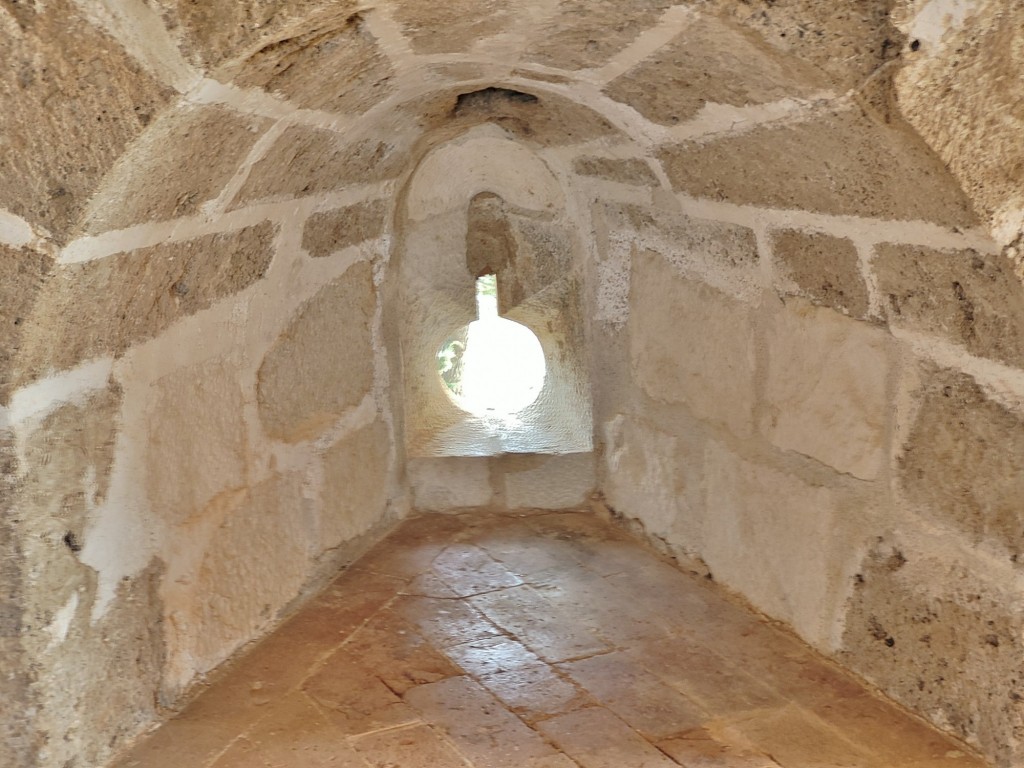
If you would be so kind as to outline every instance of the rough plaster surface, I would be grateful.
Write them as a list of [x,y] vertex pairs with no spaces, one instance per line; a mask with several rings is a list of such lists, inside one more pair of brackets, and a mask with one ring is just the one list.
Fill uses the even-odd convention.
[[324,511],[318,536],[323,546],[330,548],[363,534],[382,518],[388,498],[391,448],[390,432],[386,424],[378,420],[348,435],[328,449],[324,458],[325,483],[324,492]]
[[526,455],[501,458],[497,460],[504,475],[504,494],[506,506],[510,509],[527,508],[559,509],[579,506],[584,503],[595,486],[594,456],[590,452],[549,456],[532,456]]
[[840,471],[868,481],[877,477],[886,460],[889,407],[887,388],[891,365],[891,340],[885,332],[873,326],[845,318],[831,310],[813,307],[798,301],[792,301],[776,315],[766,333],[768,362],[764,394],[765,411],[763,427],[771,441],[780,448],[799,452],[817,459]]
[[350,268],[345,275],[323,289],[307,303],[265,358],[259,372],[258,401],[261,420],[268,435],[277,439],[293,442],[312,438],[334,422],[347,410],[357,405],[368,392],[373,380],[371,333],[370,325],[376,301],[370,265],[361,263]]
[[727,428],[738,437],[747,437],[753,430],[754,383],[752,374],[754,361],[753,331],[748,309],[742,304],[702,284],[681,278],[666,261],[656,254],[644,253],[634,261],[634,274],[631,286],[631,356],[638,383],[652,398],[669,403],[684,403],[692,411]]

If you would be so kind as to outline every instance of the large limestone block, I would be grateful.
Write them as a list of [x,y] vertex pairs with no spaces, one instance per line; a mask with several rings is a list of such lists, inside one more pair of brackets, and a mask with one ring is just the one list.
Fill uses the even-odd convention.
[[230,512],[213,533],[190,586],[190,604],[176,604],[173,619],[175,629],[173,652],[187,659],[195,674],[209,670],[274,622],[280,610],[296,597],[312,571],[308,549],[313,534],[302,511],[303,478],[298,472],[274,476],[250,488],[244,500]]
[[246,427],[244,419],[244,396],[239,381],[241,370],[231,358],[215,358],[208,361],[181,369],[158,380],[155,384],[155,397],[148,417],[147,472],[146,482],[151,506],[162,522],[176,524],[200,513],[216,496],[244,486],[248,451]]
[[156,6],[185,57],[198,68],[209,69],[238,58],[248,52],[274,48],[279,43],[315,30],[343,29],[356,12],[357,3],[352,0],[335,0],[327,4],[320,0],[208,0],[198,3],[187,0],[154,0]]
[[210,307],[215,301],[239,292],[263,277],[273,257],[276,228],[269,221],[235,232],[211,235],[187,241],[145,248],[88,262],[60,267],[41,293],[24,334],[24,355],[19,366],[21,381],[33,379],[50,370],[63,370],[94,356],[122,354],[133,345],[152,338],[178,320]]
[[840,91],[857,87],[883,64],[899,56],[904,36],[892,24],[893,0],[862,0],[856,3],[823,3],[818,0],[747,0],[743,3],[732,0],[714,0],[713,5],[746,27],[758,33],[768,45],[789,53],[821,68],[833,78]]
[[392,0],[394,18],[400,24],[414,51],[419,54],[458,53],[470,51],[479,41],[501,34],[514,26],[521,11],[516,5],[506,0],[450,0],[442,4],[430,4],[415,0]]
[[707,102],[741,106],[771,102],[789,97],[805,98],[826,87],[829,82],[816,67],[771,48],[755,34],[718,20],[703,18],[692,23],[670,44],[658,50],[649,58],[609,84],[605,91],[614,100],[628,104],[649,120],[664,125],[677,124],[693,118]]
[[27,248],[16,249],[0,245],[0,405],[6,404],[14,388],[14,368],[21,343],[22,333],[46,278],[50,274],[53,264],[53,258]]
[[260,135],[271,125],[272,121],[241,114],[220,106],[182,108],[167,114],[156,122],[120,159],[90,203],[85,215],[85,230],[92,233],[158,220],[164,220],[196,214],[205,202],[215,199],[232,178]]
[[323,288],[300,308],[290,324],[265,357],[258,373],[257,392],[259,415],[267,434],[274,439],[296,442],[312,438],[332,424],[347,410],[359,404],[372,387],[374,370],[371,324],[376,304],[371,264],[361,262],[349,268],[342,276]]
[[326,257],[347,247],[378,236],[384,231],[387,206],[383,200],[375,200],[331,211],[314,214],[307,220],[303,233],[302,246],[314,257]]
[[136,138],[172,97],[172,90],[159,84],[113,40],[91,25],[69,0],[44,3],[6,3],[0,6],[0,35],[3,39],[3,73],[0,80],[0,172],[0,208],[6,208],[49,231],[61,242],[69,238],[90,194],[132,140]]
[[797,293],[820,305],[831,307],[853,317],[861,319],[866,317],[869,309],[867,288],[861,272],[857,249],[851,240],[821,233],[814,233],[791,229],[775,231],[771,238],[775,268],[782,278],[796,285]]
[[408,482],[413,495],[413,505],[416,510],[436,512],[448,511],[469,507],[481,507],[491,503],[494,495],[490,477],[490,461],[488,457],[447,457],[410,458],[406,465]]
[[554,67],[573,70],[588,67],[599,67],[635,40],[644,30],[654,26],[664,11],[673,4],[671,0],[633,0],[625,13],[621,3],[616,0],[561,0],[558,4],[558,15],[548,28],[552,33],[535,40],[526,52],[526,59]]
[[865,511],[837,490],[810,484],[791,474],[741,458],[717,443],[710,443],[705,458],[707,513],[704,518],[702,556],[715,580],[743,594],[757,609],[792,626],[800,636],[820,649],[832,647],[847,591],[866,537],[867,518]]
[[909,546],[888,537],[877,544],[862,562],[848,606],[840,660],[900,703],[979,748],[996,766],[1013,767],[1024,761],[1024,700],[1021,671],[1024,660],[1024,622],[1019,589],[1001,575],[978,567],[980,563],[959,561],[956,552]]
[[594,458],[593,453],[573,453],[556,455],[521,455],[492,458],[500,472],[504,474],[505,502],[509,509],[527,508],[562,509],[582,505],[596,486]]
[[355,14],[340,24],[336,22],[327,28],[318,27],[303,34],[298,34],[262,48],[246,61],[232,81],[240,87],[259,87],[287,98],[299,107],[354,114],[361,114],[388,96],[394,90],[391,82],[394,72],[389,60],[378,44],[361,15]]
[[934,521],[965,536],[971,544],[984,544],[1002,556],[1017,560],[1024,552],[1024,419],[988,398],[970,376],[949,370],[930,371],[917,394],[919,407],[897,464],[900,488],[917,510]]
[[379,419],[345,436],[328,449],[324,457],[324,485],[321,529],[317,539],[319,547],[325,550],[338,546],[368,531],[383,519],[387,511],[391,471],[391,437],[387,424]]
[[968,200],[943,164],[912,132],[874,123],[858,111],[828,113],[804,122],[764,125],[741,135],[732,135],[715,141],[686,143],[663,149],[661,159],[675,190],[694,196],[725,200],[732,203],[783,209],[804,209],[820,213],[900,220],[925,220],[949,226],[970,226],[977,222]]
[[[646,532],[672,543],[679,518],[684,511],[687,486],[685,473],[679,463],[681,436],[667,433],[644,420],[618,414],[605,427],[605,459],[607,476],[602,489],[608,504],[618,513],[641,521]],[[688,545],[693,546],[696,542],[688,541]]]
[[403,157],[394,145],[382,140],[367,140],[352,146],[346,145],[338,134],[328,130],[298,126],[293,126],[284,132],[261,160],[255,164],[233,203],[236,208],[256,200],[267,198],[287,198],[330,191],[354,184],[365,183],[394,177],[401,171]]
[[874,479],[882,469],[887,455],[886,440],[890,410],[887,386],[891,367],[892,339],[883,330],[844,317],[829,309],[814,307],[796,300],[773,317],[766,334],[768,361],[764,392],[764,432],[775,445],[810,456],[840,471],[865,480]]
[[878,248],[873,264],[887,317],[891,325],[944,337],[966,348],[969,352],[1020,367],[1024,366],[1024,291],[1009,262],[1000,256],[982,254],[972,250],[942,251],[922,247],[883,243]]
[[644,391],[654,399],[668,403],[685,403],[697,418],[725,426],[738,437],[751,435],[754,397],[754,344],[750,313],[746,305],[704,285],[680,277],[666,261],[656,254],[645,252],[634,259],[630,299],[630,346],[635,378]]

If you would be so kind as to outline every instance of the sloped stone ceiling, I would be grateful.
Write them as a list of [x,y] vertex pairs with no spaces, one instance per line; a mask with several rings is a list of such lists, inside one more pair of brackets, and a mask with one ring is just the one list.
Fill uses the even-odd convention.
[[[1020,661],[1019,626],[999,597],[1019,575],[1010,480],[974,499],[969,521],[949,497],[967,494],[961,472],[932,485],[957,438],[1016,446],[1022,418],[1019,293],[1022,217],[1022,8],[1010,0],[688,0],[380,0],[0,0],[0,460],[0,533],[10,554],[0,569],[0,646],[23,660],[8,693],[36,718],[2,725],[12,768],[99,767],[227,657],[278,622],[296,598],[353,557],[417,500],[410,484],[433,489],[437,508],[468,502],[451,489],[461,464],[406,467],[400,367],[384,304],[395,294],[392,258],[409,181],[430,151],[480,129],[530,149],[564,189],[564,219],[580,233],[579,278],[594,389],[595,439],[605,453],[596,482],[591,457],[579,460],[577,496],[597,489],[675,552],[708,559],[720,579],[903,701],[1010,766],[1024,747],[1000,737],[1024,724],[1019,706],[959,695],[933,671],[959,658],[956,674],[997,676]],[[803,602],[751,580],[715,519],[750,533],[743,556],[778,545],[766,566],[784,587],[797,556],[812,553],[829,573]],[[919,613],[884,609],[891,595],[962,622],[936,657],[904,665],[876,641],[877,626],[902,645]],[[803,501],[768,511],[801,535],[757,529],[754,498],[767,490]],[[961,644],[995,621],[1002,648],[990,664]],[[502,498],[545,501],[524,491],[546,467],[511,474]],[[993,446],[967,455],[965,467],[1017,468]],[[950,390],[979,423],[949,431]],[[247,551],[289,553],[281,569],[243,563]],[[486,470],[475,476],[474,504],[493,498]],[[107,680],[130,658],[137,674],[110,687]],[[890,549],[915,557],[908,568],[888,568]],[[951,544],[931,546],[930,526],[948,527]],[[986,599],[964,608],[968,575]],[[707,486],[723,489],[719,507],[700,506]],[[373,474],[353,471],[361,456],[373,456]],[[990,573],[960,564],[998,559]]]

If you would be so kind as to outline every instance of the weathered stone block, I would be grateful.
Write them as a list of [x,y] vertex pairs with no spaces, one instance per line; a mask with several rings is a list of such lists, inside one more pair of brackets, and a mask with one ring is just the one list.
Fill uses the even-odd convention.
[[764,392],[764,432],[776,446],[812,457],[840,471],[865,480],[874,479],[882,469],[887,455],[886,439],[890,410],[887,386],[891,365],[892,338],[881,329],[844,317],[829,309],[814,307],[795,300],[773,317],[766,334],[768,361]]
[[286,198],[335,190],[352,184],[365,183],[394,177],[400,172],[404,159],[394,146],[384,141],[367,140],[354,146],[345,145],[341,136],[331,131],[294,125],[284,133],[262,159],[254,165],[245,183],[234,201],[234,207],[239,207],[258,199],[282,197]]
[[198,514],[218,495],[244,486],[247,460],[247,436],[244,418],[244,396],[240,385],[238,365],[229,359],[215,359],[183,368],[158,380],[154,386],[156,392],[153,407],[149,415],[147,454],[147,482],[150,501],[160,520],[172,526]]
[[821,233],[812,233],[799,230],[777,230],[772,237],[772,247],[776,267],[780,275],[796,284],[799,294],[820,305],[831,307],[856,318],[866,318],[869,309],[867,288],[861,273],[857,250],[852,241]]
[[464,457],[446,456],[441,458],[410,458],[406,465],[406,471],[415,509],[421,511],[447,511],[467,507],[482,507],[491,503],[495,494],[491,486],[489,457]]
[[664,11],[672,4],[671,0],[637,0],[631,3],[628,14],[624,14],[621,5],[613,0],[561,0],[558,6],[558,16],[548,24],[553,33],[536,41],[525,53],[528,59],[554,67],[573,70],[588,67],[599,67],[617,52],[625,48],[646,29],[654,25]]
[[901,220],[925,220],[949,226],[970,226],[978,222],[967,199],[941,161],[911,132],[875,124],[856,110],[822,115],[806,122],[763,126],[744,134],[704,143],[691,142],[664,149],[660,156],[674,189],[691,195],[724,200],[737,204],[786,209],[803,209],[821,213]]
[[625,184],[640,186],[658,186],[658,180],[649,166],[643,160],[635,158],[621,159],[591,156],[577,158],[573,164],[573,172],[579,175],[601,178]]
[[873,548],[862,564],[848,604],[840,660],[901,703],[943,728],[980,747],[996,766],[1015,766],[1024,758],[1024,679],[1021,674],[1024,630],[1019,594],[1006,584],[993,588],[986,575],[946,554],[938,556],[919,554],[887,539]]
[[1024,526],[1021,521],[1024,495],[1024,420],[988,398],[970,377],[954,371],[940,370],[929,374],[918,394],[920,405],[897,465],[901,490],[920,512],[966,536],[972,544],[986,543],[1016,560],[1024,556]]
[[194,65],[203,69],[211,69],[238,56],[241,52],[271,48],[280,41],[300,36],[316,29],[327,30],[344,28],[356,11],[358,4],[350,0],[341,0],[324,5],[320,0],[209,0],[200,4],[184,0],[154,0],[156,5],[186,58]]
[[596,484],[595,475],[594,456],[591,452],[554,455],[527,455],[496,457],[491,459],[498,471],[504,475],[505,503],[509,509],[528,508],[561,509],[578,506],[584,503]]
[[721,20],[703,18],[691,24],[670,44],[658,50],[649,58],[609,84],[605,91],[614,100],[628,104],[649,120],[664,125],[677,124],[695,116],[707,102],[739,106],[772,102],[788,97],[805,98],[826,87],[828,82],[817,68],[799,59],[772,49],[755,34],[732,26]]
[[257,636],[276,619],[279,611],[297,596],[312,570],[309,548],[314,534],[301,510],[303,478],[299,472],[273,476],[250,488],[241,503],[231,510],[212,535],[197,571],[188,585],[188,602],[176,602],[169,617],[175,629],[169,647],[176,657],[171,663],[181,661],[194,675],[206,672],[228,657],[239,646]]
[[371,324],[376,304],[371,265],[361,262],[349,268],[344,275],[322,289],[299,309],[293,321],[267,354],[259,370],[257,394],[260,418],[267,433],[272,438],[292,442],[310,439],[337,420],[346,410],[359,404],[372,387],[374,371]]
[[272,121],[241,114],[220,106],[181,108],[162,117],[119,160],[91,201],[85,214],[84,227],[90,234],[156,220],[165,220],[197,213],[203,203],[215,198],[232,178],[258,138],[271,125]]
[[882,243],[878,248],[873,265],[887,318],[892,325],[941,336],[965,347],[969,352],[1020,367],[1024,365],[1024,293],[1009,261],[998,255],[985,255],[972,250],[942,251],[921,247]]
[[843,92],[853,88],[875,72],[881,65],[898,57],[902,46],[903,36],[893,24],[891,16],[893,5],[890,0],[867,0],[853,4],[825,4],[812,0],[754,0],[738,3],[733,0],[717,0],[713,4],[744,26],[758,33],[768,45],[789,53],[819,67],[830,75]]
[[502,33],[515,24],[518,10],[506,0],[488,0],[484,3],[477,0],[453,0],[442,5],[428,5],[415,0],[394,0],[392,14],[400,24],[414,51],[420,54],[467,52],[479,41]]
[[704,547],[701,553],[715,580],[743,594],[752,604],[769,615],[792,626],[798,634],[817,648],[828,648],[842,614],[847,587],[865,539],[866,514],[834,489],[811,485],[793,475],[743,459],[717,443],[711,443],[705,454],[707,512],[703,522]]
[[15,249],[0,245],[0,405],[6,404],[15,384],[14,366],[21,347],[22,334],[46,278],[52,270],[53,258],[29,249]]
[[630,297],[631,315],[630,330],[631,356],[637,382],[654,399],[669,403],[685,403],[697,418],[725,426],[739,437],[751,435],[754,394],[754,341],[749,308],[707,286],[683,278],[660,256],[646,251],[634,259]]
[[336,23],[325,29],[321,27],[266,45],[246,60],[233,79],[234,84],[244,87],[256,86],[281,95],[300,107],[360,115],[394,91],[391,81],[394,72],[389,60],[369,31],[362,16],[354,14],[341,23]]
[[173,95],[172,90],[159,84],[115,42],[91,25],[69,0],[57,0],[44,4],[4,4],[0,13],[16,32],[4,34],[4,72],[0,79],[0,102],[5,106],[0,115],[0,206],[51,232],[60,243],[68,239],[91,193],[129,143],[139,135]]
[[[22,382],[36,378],[50,370],[63,370],[97,355],[120,355],[133,345],[154,337],[178,320],[207,308],[216,301],[242,290],[263,277],[273,257],[276,228],[268,222],[230,233],[211,235],[189,241],[155,246],[88,262],[60,267],[40,295],[23,338],[24,355],[20,357],[19,377]],[[61,344],[54,345],[53,338],[61,338]]]
[[378,419],[368,425],[348,434],[328,449],[324,457],[325,480],[321,529],[317,540],[323,549],[335,547],[366,532],[384,517],[389,496],[389,480],[391,473],[391,435],[386,423]]
[[335,210],[314,214],[307,221],[303,232],[302,247],[314,257],[328,256],[352,245],[380,236],[385,229],[387,208],[386,202],[382,200],[374,200]]

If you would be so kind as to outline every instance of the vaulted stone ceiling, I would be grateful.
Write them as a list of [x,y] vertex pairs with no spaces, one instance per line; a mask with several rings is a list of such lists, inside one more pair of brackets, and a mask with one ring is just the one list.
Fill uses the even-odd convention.
[[[1024,7],[1010,0],[703,0],[602,0],[318,2],[311,0],[0,0],[0,445],[3,449],[1,655],[16,660],[0,694],[43,713],[6,718],[0,761],[12,765],[98,765],[195,681],[267,626],[292,599],[413,502],[442,507],[471,502],[448,489],[475,477],[473,504],[492,499],[487,471],[457,463],[406,462],[402,453],[401,310],[424,284],[461,310],[456,286],[397,276],[416,256],[407,235],[450,246],[474,194],[488,191],[531,210],[513,239],[537,264],[559,226],[578,230],[573,257],[589,341],[600,468],[573,458],[574,492],[600,491],[662,541],[708,561],[722,580],[807,639],[1007,765],[1021,753],[1023,717],[1007,674],[1021,659],[1010,600],[1021,546],[1017,510],[1024,303],[1019,289],[1024,225]],[[778,592],[740,566],[741,545],[686,518],[697,486],[753,496],[771,489],[814,507],[861,508],[873,524],[837,535],[831,549],[808,537],[806,552],[842,561],[803,602],[786,593],[796,557],[778,558]],[[621,419],[634,387],[657,402],[643,416],[658,423],[679,403],[721,441],[699,449],[708,477],[667,477],[649,445],[675,455],[680,434]],[[935,640],[942,648],[909,663],[883,655],[877,640],[931,612],[974,629]],[[562,192],[526,188],[515,181],[520,148],[549,164]],[[508,469],[501,497],[535,505],[539,469],[527,462]],[[801,354],[841,349],[830,368],[858,382],[853,395]],[[667,344],[683,325],[727,330],[696,339],[683,360]],[[938,680],[953,657],[958,674],[988,680],[986,696]],[[281,571],[240,565],[249,549],[272,558],[276,546],[291,563]],[[414,182],[436,194],[413,224],[407,199]],[[786,472],[800,455],[801,485],[771,468],[763,440]],[[441,147],[461,161],[416,177]],[[988,621],[997,645],[963,646]],[[788,531],[754,534],[786,553]],[[905,569],[891,558],[916,546],[924,554]],[[809,411],[825,425],[816,433],[801,426]],[[932,547],[935,526],[957,544]],[[855,403],[834,417],[832,400]],[[358,469],[369,455],[379,474]],[[114,674],[130,658],[133,675]]]

